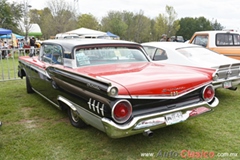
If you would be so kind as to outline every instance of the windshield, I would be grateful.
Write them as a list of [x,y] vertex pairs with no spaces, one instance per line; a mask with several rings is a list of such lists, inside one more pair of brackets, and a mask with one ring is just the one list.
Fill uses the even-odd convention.
[[76,49],[75,53],[75,57],[77,66],[78,67],[89,65],[109,64],[127,63],[130,62],[141,62],[148,61],[148,60],[143,52],[138,48],[118,47],[99,47],[97,48],[92,48]]

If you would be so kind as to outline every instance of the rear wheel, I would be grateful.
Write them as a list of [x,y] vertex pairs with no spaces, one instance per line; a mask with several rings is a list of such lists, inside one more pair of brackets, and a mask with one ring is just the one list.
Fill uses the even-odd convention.
[[81,118],[79,116],[78,112],[73,110],[70,108],[68,110],[68,114],[70,121],[71,124],[75,127],[79,128],[83,128],[87,126],[87,124],[81,120]]
[[34,92],[30,83],[28,76],[26,76],[26,85],[27,93],[33,93]]

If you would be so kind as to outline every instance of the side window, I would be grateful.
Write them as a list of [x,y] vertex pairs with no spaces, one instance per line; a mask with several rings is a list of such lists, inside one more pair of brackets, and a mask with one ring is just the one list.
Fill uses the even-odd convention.
[[222,46],[228,46],[239,45],[239,39],[237,38],[238,36],[238,34],[221,33],[220,33],[218,34],[216,34],[216,45],[219,46],[217,45]]
[[49,45],[45,44],[42,47],[41,58],[42,56],[42,61],[53,64],[63,64],[63,52],[61,46],[57,45],[52,45],[54,44]]
[[225,42],[224,38],[224,35],[222,34],[216,34],[216,46],[220,45],[224,45],[225,44],[224,40]]
[[153,59],[155,51],[157,50],[155,49],[157,48],[153,47],[144,46],[144,49],[150,58]]
[[200,45],[206,47],[208,43],[208,35],[199,35],[195,37],[192,43],[198,45]]
[[240,35],[235,34],[234,37],[234,45],[240,45]]
[[157,49],[154,55],[153,60],[155,61],[164,60],[168,59],[168,57],[165,50],[159,49]]

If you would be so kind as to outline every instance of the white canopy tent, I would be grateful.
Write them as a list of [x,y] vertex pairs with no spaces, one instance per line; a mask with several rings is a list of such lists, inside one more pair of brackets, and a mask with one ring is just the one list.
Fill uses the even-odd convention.
[[105,35],[107,35],[107,33],[105,32],[95,30],[84,28],[81,28],[74,30],[66,32],[66,33],[75,34],[80,35],[78,36],[85,35],[102,35],[100,36]]
[[26,29],[28,31],[28,35],[26,36],[41,36],[42,34],[42,33],[41,29],[39,25],[35,23],[27,25],[26,27],[24,24],[25,23],[20,22],[19,27],[19,29],[21,29],[23,33],[26,33]]

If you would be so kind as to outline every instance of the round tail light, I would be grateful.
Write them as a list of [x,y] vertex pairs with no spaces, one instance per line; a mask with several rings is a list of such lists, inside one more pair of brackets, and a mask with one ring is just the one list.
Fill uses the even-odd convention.
[[113,106],[112,113],[112,117],[115,121],[119,123],[123,123],[125,122],[131,117],[132,113],[132,107],[130,103],[131,102],[129,102],[125,100],[122,100],[118,102]]
[[206,86],[203,90],[202,96],[204,100],[208,102],[212,100],[213,99],[215,95],[215,91],[212,85],[207,85],[209,86]]

